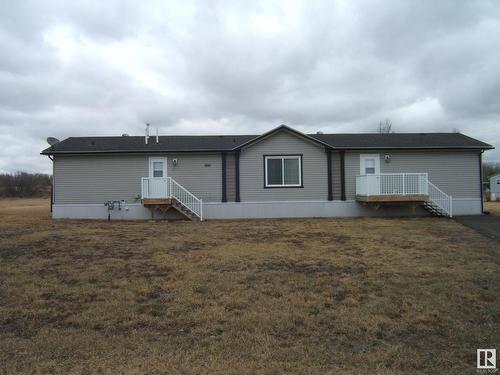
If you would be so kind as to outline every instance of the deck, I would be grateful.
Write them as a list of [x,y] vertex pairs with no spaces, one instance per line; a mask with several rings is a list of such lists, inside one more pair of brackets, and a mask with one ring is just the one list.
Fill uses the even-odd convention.
[[388,202],[401,203],[424,202],[429,200],[428,183],[428,177],[426,173],[388,173],[386,174],[373,174],[357,176],[356,181],[356,200],[363,202],[375,202],[379,203]]
[[143,199],[143,205],[146,206],[156,206],[167,205],[171,205],[172,202],[170,198],[145,198],[147,199]]
[[362,202],[379,202],[377,203],[389,202],[396,203],[425,202],[429,200],[429,196],[422,194],[412,194],[410,195],[368,195],[370,196],[364,195],[356,195],[356,200]]

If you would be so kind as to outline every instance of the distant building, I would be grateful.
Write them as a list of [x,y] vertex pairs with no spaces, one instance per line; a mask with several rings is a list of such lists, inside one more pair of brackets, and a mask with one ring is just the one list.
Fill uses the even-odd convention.
[[498,173],[490,177],[490,196],[492,201],[495,201],[500,198],[500,173]]

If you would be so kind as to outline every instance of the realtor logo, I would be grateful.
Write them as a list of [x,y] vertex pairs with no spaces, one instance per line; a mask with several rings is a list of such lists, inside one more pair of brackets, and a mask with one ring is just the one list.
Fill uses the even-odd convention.
[[496,369],[496,349],[477,349],[477,368],[480,369]]

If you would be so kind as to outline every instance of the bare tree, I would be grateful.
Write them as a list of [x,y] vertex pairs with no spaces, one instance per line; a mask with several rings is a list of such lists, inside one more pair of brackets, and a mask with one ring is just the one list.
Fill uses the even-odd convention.
[[381,134],[387,134],[395,132],[392,129],[392,121],[389,119],[384,120],[386,121],[380,121],[379,124],[378,132]]
[[50,195],[51,176],[44,174],[37,174],[39,173],[32,174],[24,172],[18,172],[13,174],[0,174],[0,197],[45,197]]

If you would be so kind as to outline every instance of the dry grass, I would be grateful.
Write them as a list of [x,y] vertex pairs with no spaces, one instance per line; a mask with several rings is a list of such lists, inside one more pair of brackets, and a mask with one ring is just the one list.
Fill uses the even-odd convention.
[[500,293],[499,255],[500,245],[451,220],[431,218],[408,219],[276,220],[209,222],[136,222],[54,221],[49,219],[47,202],[38,200],[0,202],[0,373],[163,373],[176,374],[199,373],[243,374],[270,373],[323,374],[352,373],[459,373],[475,371],[476,348],[499,347]]
[[500,215],[500,202],[485,202],[484,205],[484,209],[494,215]]

